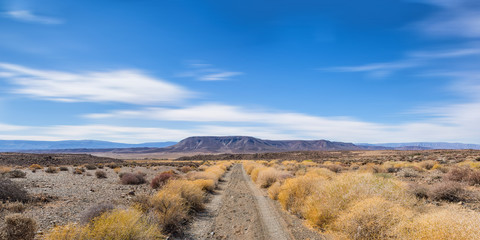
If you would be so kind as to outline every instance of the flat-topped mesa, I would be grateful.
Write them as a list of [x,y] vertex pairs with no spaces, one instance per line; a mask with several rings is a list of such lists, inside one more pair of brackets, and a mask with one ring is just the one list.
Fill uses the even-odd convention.
[[194,152],[217,153],[243,153],[266,152],[300,151],[312,151],[335,150],[363,150],[364,148],[355,145],[351,143],[335,142],[324,140],[265,140],[247,136],[201,136],[199,137],[190,137],[183,140],[177,144],[163,149],[169,152]]

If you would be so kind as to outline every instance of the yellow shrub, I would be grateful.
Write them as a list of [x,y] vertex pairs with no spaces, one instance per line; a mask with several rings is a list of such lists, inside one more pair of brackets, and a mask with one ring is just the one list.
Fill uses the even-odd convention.
[[419,167],[424,169],[427,170],[431,170],[436,163],[437,162],[432,160],[428,160],[426,161],[422,161],[418,163],[418,165]]
[[437,169],[443,172],[446,172],[446,168],[442,165],[439,163],[435,163],[431,169],[432,170],[437,170]]
[[174,192],[179,193],[180,197],[185,200],[190,210],[196,211],[204,209],[204,202],[205,194],[202,189],[202,188],[199,184],[195,184],[193,181],[183,180],[170,180],[157,195],[163,192]]
[[450,206],[444,209],[437,209],[428,213],[418,216],[412,220],[414,221],[406,222],[404,226],[400,231],[401,239],[408,239],[427,240],[431,239],[440,240],[467,240],[480,239],[480,213],[479,213],[453,206]]
[[300,176],[302,177],[293,178],[285,180],[285,181],[280,188],[280,192],[278,194],[278,199],[283,208],[299,216],[303,216],[304,203],[305,199],[313,193],[318,184],[317,178],[309,176]]
[[256,167],[258,168],[254,168],[251,173],[251,175],[250,175],[253,182],[256,182],[259,172],[264,170],[268,168],[264,167]]
[[120,174],[121,169],[122,171],[121,167],[116,167],[112,170],[114,170],[114,172],[118,174],[119,172]]
[[159,223],[164,231],[170,231],[175,230],[179,228],[183,222],[188,216],[188,207],[185,199],[182,198],[178,192],[163,189],[151,198],[151,203],[154,208],[155,213],[157,214]]
[[54,228],[49,231],[46,235],[44,235],[43,239],[48,240],[81,240],[86,239],[86,235],[88,234],[88,228],[75,224],[66,224],[68,225],[54,227]]
[[353,201],[360,201],[364,199],[377,196],[400,203],[401,205],[408,206],[412,205],[416,202],[415,198],[407,193],[404,186],[393,180],[375,176],[371,174],[345,173],[337,176],[331,180],[322,181],[321,183],[316,185],[315,191],[307,197],[304,203],[305,208],[303,210],[305,218],[312,224],[319,227],[324,228],[337,218],[341,212],[345,210]]
[[194,180],[193,183],[199,186],[202,190],[206,191],[211,192],[215,189],[215,182],[211,179],[196,179],[198,180]]
[[[256,179],[256,183],[260,185],[263,188],[268,188],[278,180],[279,180],[288,173],[280,171],[274,168],[270,167],[266,168],[263,168],[259,169],[258,174]],[[252,181],[253,179],[253,173],[252,171]]]
[[345,233],[350,239],[361,240],[390,239],[396,238],[395,234],[395,230],[398,224],[409,220],[412,215],[407,209],[397,204],[379,197],[373,197],[358,202],[349,207],[347,211],[342,212],[334,222],[332,228],[337,231]]
[[332,179],[336,174],[333,172],[325,168],[310,168],[312,169],[308,169],[305,175],[307,176],[316,177],[320,177],[326,180],[328,179]]
[[107,239],[148,239],[164,239],[157,226],[149,223],[143,218],[141,212],[133,209],[123,210],[117,209],[102,215],[94,219],[93,224],[89,226],[89,230],[88,239],[96,239],[100,240]]
[[472,161],[464,161],[459,163],[456,165],[461,166],[467,166],[473,169],[480,169],[480,162],[474,161],[476,162]]
[[40,165],[38,164],[33,164],[29,167],[31,170],[42,169],[44,168]]
[[311,160],[305,160],[301,162],[302,165],[309,166],[316,166],[317,164]]
[[262,164],[259,164],[255,162],[251,161],[245,161],[241,164],[243,164],[245,170],[248,175],[251,175],[252,172],[255,168],[264,167]]
[[146,221],[141,212],[133,209],[121,210],[122,209],[117,209],[110,212],[105,213],[95,219],[88,226],[80,226],[72,224],[53,228],[52,230],[45,235],[44,239],[49,240],[57,240],[61,239],[70,240],[105,240],[109,239],[130,240],[143,240],[166,239],[161,233],[157,226]]
[[228,168],[231,164],[232,163],[226,162],[222,162],[215,165],[207,167],[204,168],[203,171],[199,172],[193,171],[186,174],[187,178],[191,180],[202,179],[210,179],[214,181],[215,185],[217,184],[219,180],[224,174]]
[[278,199],[278,195],[280,191],[281,187],[281,184],[279,182],[275,182],[273,185],[268,188],[268,194],[271,199],[276,200]]

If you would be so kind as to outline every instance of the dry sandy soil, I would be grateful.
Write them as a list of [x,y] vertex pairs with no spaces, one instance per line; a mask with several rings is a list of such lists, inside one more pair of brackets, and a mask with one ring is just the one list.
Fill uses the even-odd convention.
[[[107,178],[103,179],[99,179],[95,177],[95,170],[87,170],[83,175],[72,174],[72,167],[69,167],[69,172],[61,171],[57,173],[47,173],[43,170],[38,170],[34,174],[29,170],[24,171],[27,173],[26,178],[17,178],[12,180],[19,183],[24,186],[29,193],[33,195],[42,194],[56,198],[50,202],[42,203],[28,204],[25,213],[28,216],[34,218],[39,226],[39,233],[44,231],[53,226],[66,224],[68,222],[78,222],[83,214],[89,207],[104,203],[110,203],[118,207],[128,206],[133,196],[130,194],[151,194],[152,190],[148,184],[136,185],[122,185],[119,181],[118,175],[111,169],[107,168],[103,169],[107,174]],[[146,173],[146,178],[148,182],[158,173],[175,168],[166,166],[160,167],[147,169],[143,167],[123,167],[121,172],[135,172],[140,171]],[[0,222],[3,222],[3,216],[0,211]]]

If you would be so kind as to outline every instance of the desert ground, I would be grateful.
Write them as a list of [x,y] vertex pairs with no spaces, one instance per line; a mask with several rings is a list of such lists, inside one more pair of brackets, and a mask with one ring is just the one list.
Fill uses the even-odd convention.
[[164,160],[149,158],[142,160],[122,160],[81,155],[67,155],[3,154],[0,158],[0,198],[0,239],[381,239],[480,239],[480,151],[466,150],[429,150],[425,151],[370,151],[294,152],[290,153],[209,155],[183,157],[178,159]]

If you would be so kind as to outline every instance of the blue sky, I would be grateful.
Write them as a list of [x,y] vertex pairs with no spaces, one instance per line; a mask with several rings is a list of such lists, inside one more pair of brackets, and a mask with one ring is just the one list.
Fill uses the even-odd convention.
[[294,0],[272,1],[166,0],[118,1],[0,0],[0,139],[58,140],[71,139],[93,139],[135,143],[139,142],[176,140],[195,135],[247,135],[268,139],[326,139],[339,141],[376,143],[384,142],[433,141],[480,143],[480,2],[473,0],[393,0],[348,1]]

